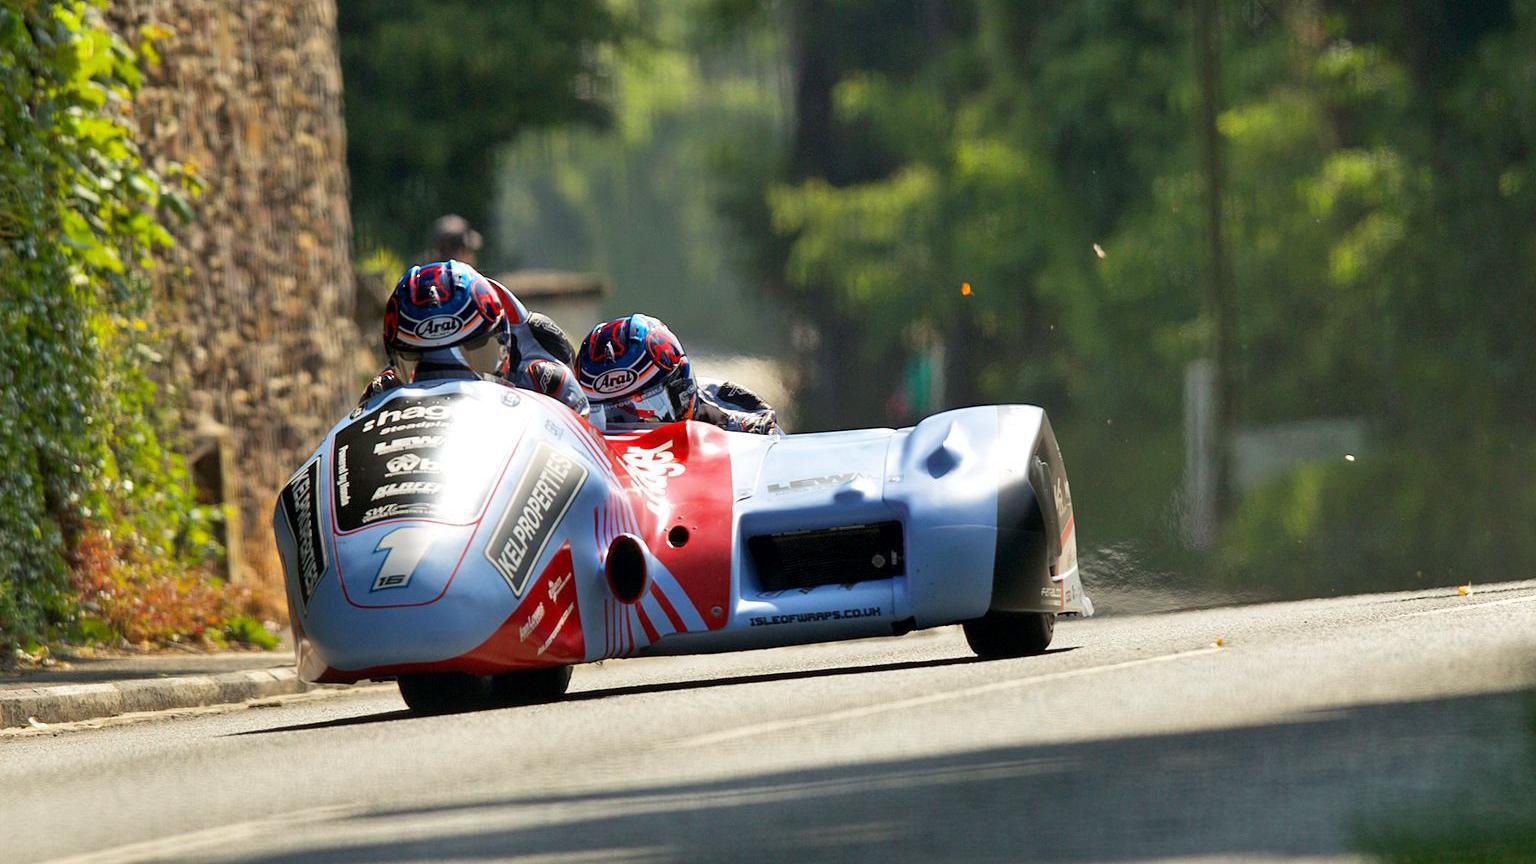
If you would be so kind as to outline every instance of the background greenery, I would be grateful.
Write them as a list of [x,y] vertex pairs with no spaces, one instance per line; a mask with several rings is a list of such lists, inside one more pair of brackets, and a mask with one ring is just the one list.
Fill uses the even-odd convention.
[[426,233],[433,219],[452,211],[483,227],[490,214],[499,147],[526,130],[562,124],[605,125],[609,118],[609,82],[604,61],[622,29],[615,9],[600,0],[520,0],[514,3],[453,0],[344,0],[338,4],[341,59],[344,67],[353,221],[360,248],[387,247],[412,260],[426,247]]
[[[632,0],[607,4],[610,127],[555,131],[495,146],[500,201],[490,235],[508,261],[602,271],[617,277],[613,309],[653,308],[698,343],[781,357],[794,375],[800,429],[902,423],[942,406],[1019,400],[1047,406],[1061,431],[1073,473],[1091,582],[1186,583],[1240,597],[1313,594],[1530,576],[1536,560],[1532,377],[1536,367],[1536,2],[1417,0],[1404,4],[1279,0],[1216,3],[1213,30],[1230,330],[1231,426],[1241,432],[1302,420],[1343,420],[1365,430],[1360,452],[1303,462],[1236,491],[1213,550],[1190,550],[1185,538],[1183,375],[1210,345],[1206,203],[1194,5],[1186,0],[1091,0],[1069,3],[907,0],[700,0],[679,4]],[[923,406],[906,397],[940,342],[945,405]]]
[[[1189,585],[1235,597],[1315,594],[1529,576],[1536,561],[1536,401],[1530,398],[1536,351],[1536,0],[1365,2],[1266,0],[1212,4],[1226,259],[1214,267],[1206,248],[1207,183],[1194,0],[1091,0],[1022,4],[996,0],[531,0],[513,3],[341,0],[338,10],[359,259],[416,259],[435,216],[461,211],[487,233],[486,267],[551,266],[604,272],[617,283],[611,310],[650,309],[671,320],[696,346],[771,356],[787,369],[800,429],[904,423],[945,406],[1021,400],[1047,406],[1067,446],[1090,584]],[[235,601],[206,579],[209,516],[194,506],[162,411],[176,399],[153,385],[156,314],[145,287],[150,253],[197,184],[176,167],[157,177],[140,162],[126,113],[154,44],[126,45],[99,23],[103,0],[0,0],[0,351],[6,399],[0,414],[0,501],[0,643],[82,631],[163,639],[214,630]],[[1184,374],[1212,343],[1209,274],[1229,272],[1231,423],[1245,431],[1301,420],[1347,420],[1365,431],[1359,452],[1301,462],[1237,490],[1213,549],[1188,549],[1184,536]],[[944,378],[943,403],[922,405],[913,383]]]

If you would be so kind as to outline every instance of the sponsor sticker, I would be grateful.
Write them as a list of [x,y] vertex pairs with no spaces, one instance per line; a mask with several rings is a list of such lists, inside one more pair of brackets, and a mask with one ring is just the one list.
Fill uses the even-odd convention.
[[569,543],[565,543],[554,555],[545,570],[531,581],[525,599],[511,618],[517,643],[509,644],[507,654],[520,659],[545,663],[552,661],[576,661],[584,659],[585,651],[579,612],[573,584],[574,571]]
[[841,473],[768,484],[767,492],[772,495],[779,495],[840,486],[853,481],[859,477],[859,473]]
[[350,504],[350,490],[348,456],[350,448],[345,445],[337,449],[335,473],[337,500],[342,507]]
[[406,453],[388,460],[386,467],[388,472],[386,476],[391,477],[403,474],[436,473],[440,470],[437,461],[431,458],[418,456],[414,453]]
[[452,405],[448,403],[422,404],[411,404],[406,407],[392,407],[402,402],[412,402],[416,400],[394,400],[379,410],[363,424],[362,430],[366,432],[376,429],[384,430],[384,434],[388,434],[388,427],[415,421],[428,421],[428,423],[442,423],[452,419]]
[[282,509],[295,543],[296,557],[295,566],[298,586],[302,604],[305,610],[326,568],[326,558],[320,530],[320,516],[316,493],[320,483],[320,460],[317,456],[295,475],[285,487],[280,496]]
[[859,608],[779,615],[755,616],[749,618],[749,626],[770,626],[795,623],[812,623],[836,620],[846,620],[864,618],[878,618],[883,616],[883,611],[878,607]]
[[376,501],[382,498],[409,495],[435,495],[440,491],[443,484],[435,482],[417,481],[384,484],[378,487],[371,498]]
[[416,328],[417,335],[424,339],[435,340],[450,336],[457,332],[460,326],[460,322],[454,316],[444,315],[427,319],[418,324]]
[[654,447],[629,446],[621,458],[647,501],[647,508],[660,515],[668,511],[665,498],[670,479],[686,472],[686,466],[677,460],[673,450],[674,440],[668,440]]
[[598,376],[593,385],[593,390],[601,395],[611,395],[621,393],[633,385],[637,377],[634,371],[627,369],[613,369]]
[[587,470],[570,456],[544,442],[540,441],[483,554],[503,577],[515,596],[521,596],[534,567],[552,536],[555,527],[563,518],[588,474]]
[[373,455],[380,456],[398,452],[440,447],[444,440],[444,436],[411,436],[376,443],[373,449]]
[[[337,531],[350,532],[386,519],[419,518],[458,523],[474,518],[486,501],[496,475],[483,469],[486,464],[501,464],[507,456],[504,447],[484,448],[470,455],[451,450],[453,437],[449,434],[455,423],[473,423],[480,420],[468,395],[457,393],[397,396],[335,434],[333,507]],[[475,462],[460,469],[450,458],[454,456]]]
[[392,518],[401,518],[411,516],[428,516],[434,512],[435,506],[429,502],[411,504],[392,503],[366,509],[362,520],[365,524]]

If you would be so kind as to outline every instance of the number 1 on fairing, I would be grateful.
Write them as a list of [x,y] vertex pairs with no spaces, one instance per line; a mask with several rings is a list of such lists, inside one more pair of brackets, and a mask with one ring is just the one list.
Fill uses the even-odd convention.
[[402,588],[407,586],[415,570],[430,548],[436,529],[424,526],[400,527],[381,538],[374,551],[388,551],[387,555],[373,583],[371,591],[393,588]]

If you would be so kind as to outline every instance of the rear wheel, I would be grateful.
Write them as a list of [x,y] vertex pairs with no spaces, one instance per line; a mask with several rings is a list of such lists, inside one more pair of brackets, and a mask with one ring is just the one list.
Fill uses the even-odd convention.
[[402,697],[412,711],[423,714],[438,714],[469,710],[483,705],[488,695],[488,678],[462,673],[432,673],[399,676],[397,683]]
[[412,711],[421,714],[443,714],[499,706],[525,705],[555,700],[565,693],[571,677],[570,665],[549,668],[521,670],[490,676],[482,676],[463,673],[441,673],[400,675],[397,683],[403,699]]
[[492,676],[490,680],[490,699],[498,705],[526,705],[556,700],[566,692],[572,673],[572,666],[559,666],[549,668],[515,671]]
[[1037,655],[1043,653],[1052,641],[1056,616],[1054,613],[1014,613],[990,612],[981,618],[964,622],[962,626],[968,643],[977,655],[985,659],[998,659]]

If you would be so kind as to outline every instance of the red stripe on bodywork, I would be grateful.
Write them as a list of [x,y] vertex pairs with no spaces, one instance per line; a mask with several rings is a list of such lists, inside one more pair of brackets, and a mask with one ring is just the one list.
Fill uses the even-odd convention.
[[[729,434],[709,424],[689,421],[668,424],[637,434],[615,435],[607,441],[629,496],[630,507],[620,515],[674,579],[710,630],[724,626],[727,616],[710,614],[712,609],[730,606],[730,592],[734,490],[729,448]],[[690,541],[678,548],[666,543],[666,533],[676,525],[688,529]],[[669,610],[669,617],[676,618],[675,610]]]

